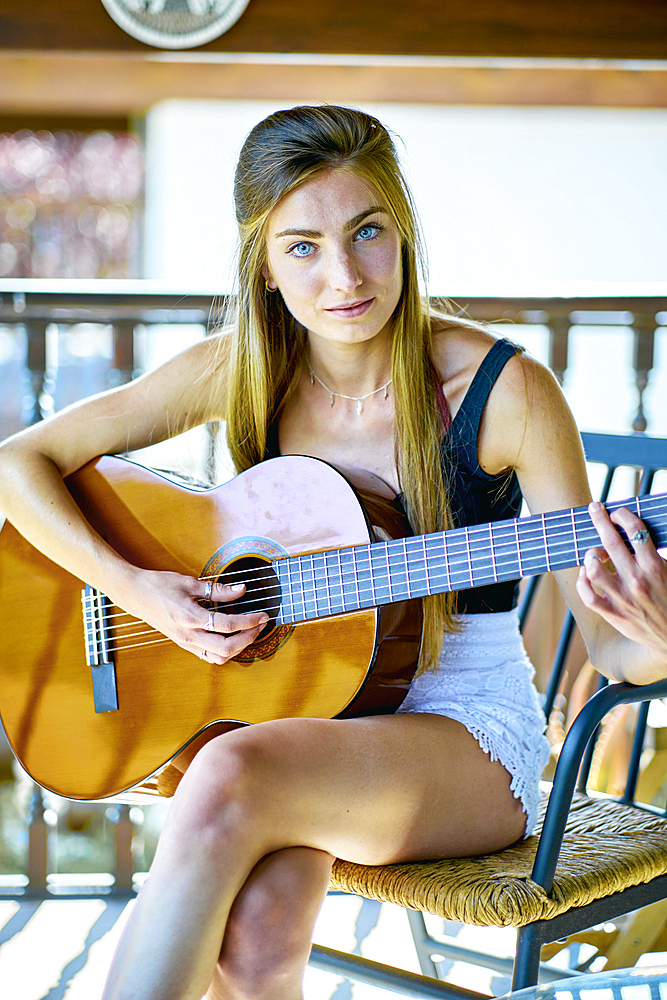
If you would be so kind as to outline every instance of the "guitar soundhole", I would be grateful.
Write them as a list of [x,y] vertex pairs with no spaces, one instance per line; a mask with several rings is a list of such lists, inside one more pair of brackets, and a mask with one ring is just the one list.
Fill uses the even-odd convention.
[[259,634],[258,639],[233,659],[243,663],[250,663],[258,659],[264,659],[274,654],[285,642],[294,627],[290,625],[276,625],[275,619],[280,609],[281,602],[279,581],[271,565],[259,558],[252,556],[247,556],[232,561],[217,578],[217,582],[227,584],[244,583],[246,587],[245,593],[232,603],[219,603],[214,606],[218,612],[239,614],[264,610],[269,616],[269,621]]

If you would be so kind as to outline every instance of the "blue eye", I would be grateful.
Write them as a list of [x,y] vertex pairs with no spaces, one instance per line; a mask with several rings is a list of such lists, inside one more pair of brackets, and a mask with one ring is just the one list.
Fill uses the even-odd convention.
[[378,236],[383,229],[381,225],[372,223],[374,224],[367,224],[360,228],[356,235],[359,240],[366,241],[370,240]]
[[301,242],[290,247],[288,252],[298,257],[308,257],[313,249],[312,244],[305,242]]

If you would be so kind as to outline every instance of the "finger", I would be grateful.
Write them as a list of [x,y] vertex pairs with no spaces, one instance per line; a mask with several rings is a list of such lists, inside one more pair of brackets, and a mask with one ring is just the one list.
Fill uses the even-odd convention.
[[641,534],[646,532],[646,525],[637,515],[625,508],[620,508],[611,515],[612,522],[619,525],[627,534],[637,558],[642,560],[647,558],[649,562],[659,558],[654,545],[649,535]]
[[610,557],[606,550],[600,547],[594,547],[587,550],[584,554],[584,565],[587,560],[595,560],[600,563],[604,564],[610,562]]
[[586,551],[584,557],[583,566],[587,576],[595,585],[614,586],[619,579],[618,574],[606,550],[601,548],[593,548]]
[[224,637],[217,634],[211,638],[208,644],[193,651],[204,661],[217,665],[223,665],[241,652],[255,641],[262,627],[257,625],[255,628],[236,633],[233,635]]
[[248,631],[255,628],[261,628],[269,622],[269,616],[264,612],[259,612],[235,615],[229,615],[213,609],[208,609],[206,620],[202,627],[206,632],[227,635],[234,633]]
[[589,566],[582,566],[577,577],[576,586],[577,591],[582,601],[586,607],[599,613],[609,608],[609,600],[595,590],[588,575]]
[[225,603],[230,602],[242,596],[246,589],[245,585],[241,583],[237,584],[224,584],[208,579],[203,579],[199,581],[203,588],[202,595],[205,600],[212,603],[224,602]]
[[634,564],[634,557],[628,550],[620,534],[611,519],[604,505],[596,501],[590,504],[588,510],[601,541],[610,559],[619,573],[626,574],[632,571]]

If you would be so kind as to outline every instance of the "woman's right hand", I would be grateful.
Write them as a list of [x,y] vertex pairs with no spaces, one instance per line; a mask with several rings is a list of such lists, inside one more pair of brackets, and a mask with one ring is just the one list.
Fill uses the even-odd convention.
[[123,582],[118,593],[108,595],[114,604],[151,626],[184,649],[212,663],[221,665],[234,657],[255,640],[268,620],[266,612],[236,614],[219,611],[209,605],[233,602],[243,595],[246,586],[230,586],[212,582],[209,596],[206,581],[178,573],[144,570],[133,567],[128,579]]

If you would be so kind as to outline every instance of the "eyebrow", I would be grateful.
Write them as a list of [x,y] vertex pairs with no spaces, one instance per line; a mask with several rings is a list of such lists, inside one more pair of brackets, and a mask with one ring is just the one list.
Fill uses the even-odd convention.
[[[346,231],[352,230],[368,216],[377,213],[382,213],[386,214],[387,210],[379,205],[373,205],[359,213],[346,223],[344,227]],[[299,228],[294,228],[281,231],[275,234],[275,238],[279,238],[287,236],[301,236],[315,239],[322,238],[323,234],[319,231]]]

